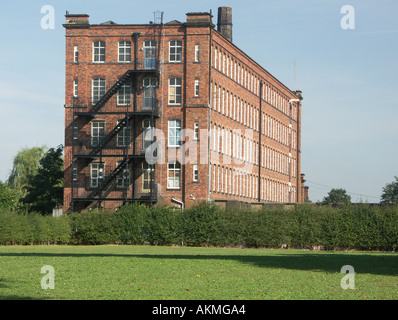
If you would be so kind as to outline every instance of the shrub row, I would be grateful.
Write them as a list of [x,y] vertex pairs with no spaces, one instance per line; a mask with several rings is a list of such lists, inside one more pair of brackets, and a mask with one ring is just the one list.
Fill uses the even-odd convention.
[[40,244],[67,244],[71,239],[72,234],[71,231],[69,218],[67,216],[63,216],[58,219],[55,219],[51,216],[44,216],[36,213],[26,214],[9,213],[9,212],[0,211],[0,245],[17,245]]
[[290,209],[271,207],[256,211],[242,209],[224,210],[213,205],[201,204],[181,212],[169,207],[149,207],[133,204],[121,208],[115,212],[103,210],[94,210],[55,218],[33,214],[25,215],[0,212],[0,244],[131,244],[211,246],[233,246],[277,248],[282,247],[301,248],[322,247],[326,249],[392,250],[398,247],[398,206],[389,206],[349,205],[338,208],[329,206],[299,205]]

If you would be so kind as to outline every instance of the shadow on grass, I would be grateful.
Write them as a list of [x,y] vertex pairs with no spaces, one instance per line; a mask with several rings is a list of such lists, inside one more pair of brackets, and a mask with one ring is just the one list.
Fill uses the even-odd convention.
[[324,253],[304,252],[296,254],[290,252],[285,254],[257,255],[249,255],[245,254],[239,255],[214,255],[200,254],[196,255],[184,254],[142,254],[82,253],[0,253],[0,257],[43,257],[47,258],[51,257],[62,258],[86,258],[91,257],[108,258],[106,257],[117,258],[164,259],[183,260],[233,260],[242,263],[264,268],[278,268],[296,270],[307,270],[334,273],[340,273],[341,269],[345,264],[354,267],[356,273],[394,276],[398,276],[398,255],[378,253],[371,254],[365,253],[344,253],[328,252]]
[[[23,296],[7,295],[3,295],[0,291],[0,301],[3,300],[43,300],[41,299],[35,298],[27,296]],[[8,284],[10,281],[4,278],[0,278],[0,289],[8,288],[12,287]]]

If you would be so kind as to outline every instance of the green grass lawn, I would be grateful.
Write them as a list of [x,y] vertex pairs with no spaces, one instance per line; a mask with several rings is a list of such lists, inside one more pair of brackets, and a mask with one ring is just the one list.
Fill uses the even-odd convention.
[[[398,255],[394,253],[354,252],[323,252],[292,250],[273,250],[251,249],[133,246],[2,246],[0,250],[0,299],[19,299],[96,300],[100,299],[133,300],[188,300],[301,299],[383,299],[394,300],[398,298]],[[355,270],[355,289],[342,290],[341,285],[343,275],[340,271],[343,265],[351,265]],[[41,279],[46,275],[39,273],[44,265],[53,266],[55,273],[55,289],[41,289]]]

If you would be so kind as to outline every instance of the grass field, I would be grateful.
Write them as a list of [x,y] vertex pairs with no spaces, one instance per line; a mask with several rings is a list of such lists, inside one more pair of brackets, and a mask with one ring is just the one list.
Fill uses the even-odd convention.
[[[383,299],[394,300],[398,299],[398,255],[394,253],[356,252],[327,252],[317,251],[245,249],[137,246],[10,246],[0,248],[0,299],[113,300],[226,300],[297,299],[318,299],[343,300]],[[341,280],[345,275],[339,272],[343,265],[351,265],[355,270],[355,289],[342,289]],[[41,268],[47,264],[54,268],[55,276],[54,289],[42,290],[41,281],[45,274],[40,273]]]

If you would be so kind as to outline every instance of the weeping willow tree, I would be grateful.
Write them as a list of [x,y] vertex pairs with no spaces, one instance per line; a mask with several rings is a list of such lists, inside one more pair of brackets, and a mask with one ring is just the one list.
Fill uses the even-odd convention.
[[40,160],[44,155],[48,148],[45,146],[41,146],[43,147],[22,148],[16,155],[13,160],[13,167],[7,182],[8,186],[12,188],[17,189],[21,191],[23,195],[26,195],[26,188],[28,184],[29,177],[37,174],[40,164]]

